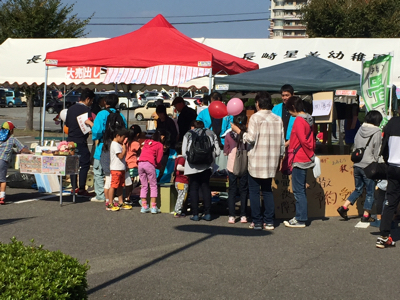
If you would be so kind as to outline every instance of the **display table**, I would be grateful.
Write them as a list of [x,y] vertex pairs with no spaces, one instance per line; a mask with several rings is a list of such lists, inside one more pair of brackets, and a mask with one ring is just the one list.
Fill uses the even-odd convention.
[[[62,205],[62,177],[66,175],[74,175],[78,174],[79,166],[79,155],[67,156],[45,156],[25,154],[19,154],[19,165],[20,173],[34,174],[51,175],[55,175],[59,176],[60,192],[60,205]],[[72,187],[73,202],[75,203],[75,188],[74,183]]]

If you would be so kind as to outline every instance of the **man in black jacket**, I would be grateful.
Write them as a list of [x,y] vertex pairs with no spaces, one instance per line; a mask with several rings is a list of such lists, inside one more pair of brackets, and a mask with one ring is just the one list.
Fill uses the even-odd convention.
[[395,243],[390,235],[391,223],[395,212],[400,201],[400,150],[399,152],[400,144],[400,117],[395,117],[390,120],[384,129],[384,137],[383,137],[381,153],[385,161],[388,165],[387,178],[388,183],[386,193],[387,200],[385,201],[382,216],[380,228],[381,236],[377,238],[376,247],[383,248],[391,246],[395,246]]
[[[80,101],[70,107],[68,111],[65,124],[68,128],[68,134],[67,141],[71,141],[76,143],[78,152],[80,156],[79,161],[80,170],[79,171],[79,175],[78,196],[90,197],[94,196],[94,193],[88,193],[85,188],[87,176],[90,166],[90,157],[91,157],[87,142],[89,132],[85,126],[93,126],[92,114],[90,108],[95,97],[94,92],[89,89],[85,89],[81,94]],[[73,187],[76,187],[76,175],[70,177],[73,183]],[[85,119],[84,123],[78,122],[83,119]]]
[[178,122],[179,134],[179,141],[182,141],[185,134],[191,129],[190,126],[192,122],[192,121],[196,120],[197,116],[196,111],[186,105],[183,98],[181,97],[176,97],[172,103],[172,104],[179,113],[178,119],[177,124]]

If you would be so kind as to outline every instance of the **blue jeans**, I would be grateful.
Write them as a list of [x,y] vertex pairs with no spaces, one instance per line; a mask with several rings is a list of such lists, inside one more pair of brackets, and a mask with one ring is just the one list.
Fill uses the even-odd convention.
[[248,189],[248,176],[247,172],[241,177],[236,176],[232,172],[228,172],[229,180],[229,191],[228,200],[229,216],[236,216],[235,209],[235,202],[236,194],[238,183],[239,181],[240,203],[241,206],[240,211],[240,216],[246,216],[247,199]]
[[365,185],[366,191],[366,198],[364,204],[364,210],[370,211],[372,208],[374,201],[375,181],[367,178],[365,174],[363,169],[355,166],[354,169],[355,189],[350,195],[347,199],[351,202],[352,206],[361,195]]
[[96,199],[101,200],[107,200],[105,199],[104,190],[104,175],[103,170],[100,163],[100,160],[96,159],[95,158],[93,163],[94,183],[94,190],[96,194]]
[[308,209],[306,193],[306,185],[307,169],[302,169],[294,166],[292,173],[292,187],[294,195],[296,202],[296,212],[295,217],[297,221],[306,222],[308,219]]
[[[248,178],[249,193],[251,212],[252,220],[254,224],[262,224],[264,223],[269,224],[273,224],[273,221],[275,210],[273,195],[272,190],[272,178],[268,178],[266,179],[262,178],[258,178],[252,177],[249,173]],[[264,218],[261,214],[260,193],[260,187],[263,196],[264,204]]]

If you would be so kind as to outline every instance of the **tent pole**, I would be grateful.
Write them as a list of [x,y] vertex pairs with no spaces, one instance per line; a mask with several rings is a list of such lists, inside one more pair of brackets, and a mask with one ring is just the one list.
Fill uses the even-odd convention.
[[44,144],[44,137],[45,123],[46,109],[47,91],[48,72],[48,67],[46,64],[45,69],[45,76],[44,89],[43,106],[42,125],[41,136],[40,143],[42,147]]
[[[63,105],[63,111],[65,108],[65,102],[66,98],[65,100],[66,96],[66,88],[64,84],[64,90]],[[65,133],[63,127],[62,129],[63,137],[63,142],[65,139]],[[61,119],[62,124],[65,125],[63,121]]]
[[207,94],[211,95],[212,87],[212,68],[210,68],[209,81],[209,93]]
[[393,77],[394,55],[394,51],[392,52],[390,52],[391,57],[390,72],[390,84],[389,82],[390,88],[389,100],[388,115],[389,119],[391,119],[393,117],[392,110],[392,106],[393,88]]

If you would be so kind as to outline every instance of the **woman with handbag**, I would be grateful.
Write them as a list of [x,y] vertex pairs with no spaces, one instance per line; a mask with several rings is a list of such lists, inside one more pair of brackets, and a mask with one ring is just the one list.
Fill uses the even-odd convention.
[[310,114],[306,113],[302,99],[294,96],[289,98],[286,103],[286,108],[295,119],[292,130],[288,152],[288,159],[292,168],[292,185],[293,191],[296,201],[296,213],[295,217],[288,221],[284,221],[284,225],[287,227],[296,228],[305,228],[305,223],[308,219],[306,189],[306,184],[307,170],[315,166],[314,159],[315,161],[315,139],[313,134],[313,119]]
[[229,213],[228,224],[234,224],[236,220],[235,215],[235,201],[238,184],[239,182],[240,204],[241,205],[240,212],[240,223],[247,223],[246,209],[247,205],[248,183],[247,157],[246,144],[243,143],[243,135],[246,131],[247,117],[243,112],[233,118],[233,124],[240,128],[241,132],[240,135],[232,131],[226,135],[224,149],[224,155],[228,157],[227,167],[229,180],[229,186],[228,205]]
[[373,222],[376,220],[369,215],[372,208],[374,201],[375,181],[366,177],[365,173],[363,169],[372,163],[378,161],[382,139],[382,135],[379,126],[382,121],[382,114],[378,111],[373,110],[368,112],[361,127],[359,129],[355,137],[354,144],[354,152],[352,155],[352,160],[357,161],[354,154],[358,154],[359,158],[357,159],[360,161],[354,163],[354,170],[355,190],[350,195],[343,205],[336,209],[342,218],[347,219],[348,206],[354,204],[361,195],[365,186],[366,190],[366,198],[364,204],[364,212],[360,222]]

